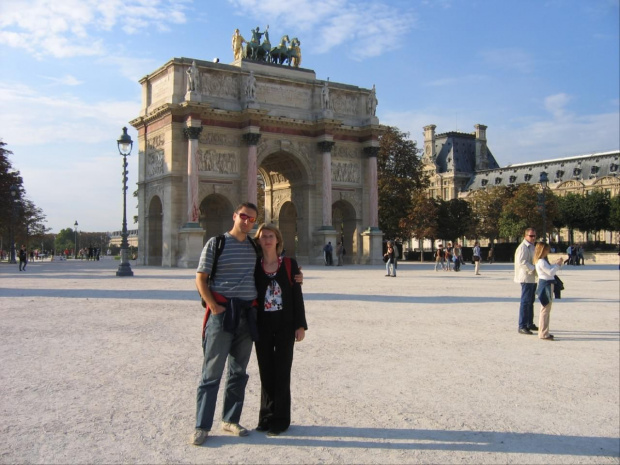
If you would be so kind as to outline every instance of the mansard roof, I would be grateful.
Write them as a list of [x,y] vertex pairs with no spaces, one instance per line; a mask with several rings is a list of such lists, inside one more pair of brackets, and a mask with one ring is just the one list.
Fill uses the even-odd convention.
[[546,172],[549,180],[549,187],[556,188],[568,181],[576,181],[586,184],[593,184],[597,180],[609,176],[620,178],[620,150],[602,152],[570,157],[509,165],[505,167],[480,171],[474,174],[466,186],[464,191],[473,191],[492,186],[508,186],[526,183],[538,185],[541,172]]
[[[438,173],[452,172],[457,173],[469,173],[473,174],[475,170],[476,139],[475,134],[457,132],[453,131],[435,135],[435,152],[437,155],[435,161]],[[491,152],[487,147],[488,166],[492,169],[500,167]]]

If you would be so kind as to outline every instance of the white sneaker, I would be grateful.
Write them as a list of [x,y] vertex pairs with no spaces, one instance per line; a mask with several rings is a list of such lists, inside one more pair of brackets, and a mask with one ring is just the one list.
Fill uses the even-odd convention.
[[243,427],[239,424],[235,423],[222,422],[222,430],[226,432],[228,432],[237,436],[248,436],[249,433],[247,429]]

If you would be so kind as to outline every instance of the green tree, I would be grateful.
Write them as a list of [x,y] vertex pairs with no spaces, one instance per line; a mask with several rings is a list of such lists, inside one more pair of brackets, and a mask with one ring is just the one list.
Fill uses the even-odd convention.
[[[438,231],[438,204],[434,199],[429,198],[424,191],[419,191],[413,194],[412,201],[412,207],[408,215],[403,218],[400,225],[404,230],[411,231],[412,235],[416,237],[420,243],[425,238],[430,238],[434,241],[437,237]],[[421,252],[419,260],[423,261],[423,255]],[[419,244],[419,248],[422,249],[421,244]]]
[[574,230],[580,228],[584,221],[585,207],[584,197],[581,195],[573,193],[569,193],[564,196],[558,197],[557,201],[558,205],[558,215],[553,224],[559,229],[566,227],[569,231],[569,242],[573,243]]
[[453,242],[459,238],[464,236],[468,236],[472,234],[474,222],[474,216],[472,208],[469,202],[462,199],[452,199],[448,201],[438,200],[438,234],[441,239],[449,240]]
[[[6,144],[0,139],[0,233],[3,239],[3,243],[9,244],[10,233],[13,232],[13,237],[16,243],[29,244],[29,237],[38,237],[50,230],[44,226],[45,216],[41,209],[37,208],[26,196],[22,178],[19,172],[13,168],[8,156],[13,153],[5,148]],[[13,185],[17,188],[17,196],[13,197],[10,190]]]
[[610,228],[610,223],[609,219],[610,213],[610,197],[608,193],[600,190],[595,190],[588,193],[584,198],[584,220],[579,228],[581,231],[586,233],[586,239],[587,241],[588,233],[593,232],[597,233],[602,230],[606,230]]
[[512,197],[514,189],[506,186],[494,186],[490,188],[479,190],[473,193],[471,205],[475,219],[475,227],[474,238],[483,237],[487,238],[492,242],[500,236],[500,219],[503,207]]
[[71,228],[62,229],[56,236],[55,243],[56,254],[62,254],[66,250],[73,251],[75,247],[75,231]]
[[428,177],[424,175],[418,149],[415,142],[409,139],[409,133],[404,133],[394,127],[388,127],[380,139],[380,148],[377,159],[378,173],[379,226],[387,238],[403,238],[412,236],[412,230],[407,227],[408,222],[400,222],[404,218],[410,216],[413,204],[412,199],[415,193],[427,189],[429,182]]
[[[505,204],[500,217],[499,224],[500,236],[507,239],[512,238],[520,238],[527,227],[532,227],[536,229],[541,237],[543,236],[543,217],[541,200],[542,196],[535,185],[525,184],[521,184],[517,188],[512,197]],[[545,209],[547,232],[549,234],[553,224],[558,219],[558,205],[557,198],[554,194],[547,190],[545,194]]]

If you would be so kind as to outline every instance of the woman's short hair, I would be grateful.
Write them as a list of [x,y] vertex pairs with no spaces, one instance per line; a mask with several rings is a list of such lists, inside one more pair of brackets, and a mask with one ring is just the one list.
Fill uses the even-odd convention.
[[[276,252],[279,256],[281,254],[284,248],[283,239],[282,235],[278,228],[273,224],[262,223],[258,228],[254,239],[258,240],[263,230],[267,230],[271,231],[275,234],[277,242],[276,248]],[[261,242],[257,242],[259,246]]]

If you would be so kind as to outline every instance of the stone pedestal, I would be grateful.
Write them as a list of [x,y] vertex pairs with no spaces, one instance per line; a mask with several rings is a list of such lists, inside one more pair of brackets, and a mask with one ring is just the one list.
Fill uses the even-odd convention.
[[325,265],[323,247],[329,242],[331,242],[333,250],[332,255],[334,266],[337,262],[336,251],[336,246],[339,239],[338,232],[331,226],[329,227],[324,227],[313,233],[314,245],[313,250],[320,251],[319,255],[313,257],[309,257],[310,264],[321,265]]
[[185,95],[185,101],[192,102],[200,102],[201,98],[199,93],[195,91],[188,91]]
[[180,268],[193,268],[197,267],[200,257],[201,252],[204,246],[203,241],[204,231],[198,223],[187,223],[179,230],[179,250],[178,248],[179,257],[176,266]]
[[376,265],[383,264],[383,246],[382,248],[383,235],[382,231],[377,228],[370,228],[360,234],[362,235],[363,253],[360,259],[360,263],[366,265]]

